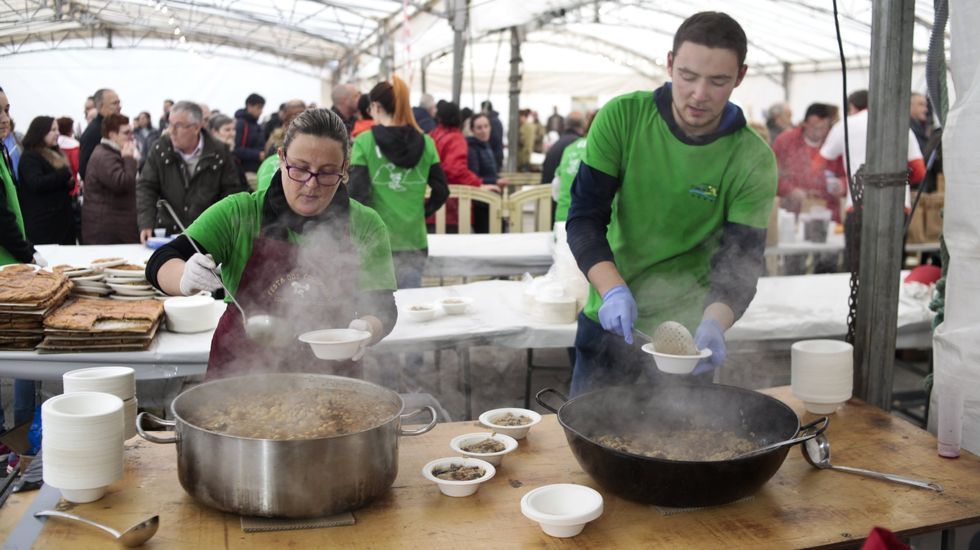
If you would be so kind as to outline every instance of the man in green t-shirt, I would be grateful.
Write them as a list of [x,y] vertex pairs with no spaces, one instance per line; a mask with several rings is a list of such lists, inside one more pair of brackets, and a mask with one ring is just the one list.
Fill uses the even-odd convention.
[[709,348],[713,354],[700,362],[694,374],[709,373],[725,361],[724,333],[748,307],[763,269],[765,230],[777,183],[775,159],[767,144],[747,127],[741,110],[727,100],[746,73],[745,57],[747,40],[741,26],[727,14],[702,11],[681,23],[667,58],[671,82],[653,92],[637,92],[615,98],[601,109],[590,128],[585,156],[572,187],[567,227],[569,244],[580,267],[591,283],[590,296],[579,319],[572,389],[573,395],[608,385],[632,383],[645,371],[656,377],[652,359],[632,344],[634,328],[651,334],[663,321],[677,321],[693,332],[697,349]]

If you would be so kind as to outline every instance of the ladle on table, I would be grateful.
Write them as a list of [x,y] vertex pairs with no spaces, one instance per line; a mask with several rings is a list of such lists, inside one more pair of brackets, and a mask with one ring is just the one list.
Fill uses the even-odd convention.
[[87,524],[103,530],[115,537],[116,541],[126,547],[136,547],[142,545],[155,535],[159,526],[159,516],[155,515],[132,526],[124,531],[120,532],[114,529],[91,520],[73,514],[52,510],[46,510],[35,512],[34,517],[58,517],[72,520]]
[[844,466],[831,465],[830,443],[825,434],[821,433],[806,442],[801,446],[804,457],[810,464],[819,469],[831,469],[912,486],[939,492],[943,492],[943,487],[938,483],[891,474]]
[[[255,315],[248,317],[241,305],[232,293],[224,283],[220,275],[216,273],[217,280],[227,295],[240,312],[245,332],[249,338],[263,345],[279,347],[289,344],[295,339],[281,319],[265,314]],[[186,234],[186,229],[167,200],[160,198],[157,202],[158,209],[162,207],[166,209],[182,232]],[[197,253],[204,255],[193,239],[188,236],[188,241]]]

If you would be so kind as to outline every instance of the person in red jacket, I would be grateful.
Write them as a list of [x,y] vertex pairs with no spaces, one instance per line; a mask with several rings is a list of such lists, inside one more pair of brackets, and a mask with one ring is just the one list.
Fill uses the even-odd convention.
[[[430,134],[435,144],[448,184],[463,185],[493,189],[499,192],[499,188],[494,185],[484,186],[482,178],[470,170],[468,164],[468,145],[461,129],[462,125],[462,118],[459,107],[453,102],[440,101],[437,106],[436,119],[437,125]],[[458,232],[458,205],[456,199],[450,198],[446,204],[446,218],[447,232],[453,233]],[[479,227],[483,223],[475,223],[477,232],[486,232],[485,228]],[[434,216],[430,216],[427,220],[427,224],[435,224]]]

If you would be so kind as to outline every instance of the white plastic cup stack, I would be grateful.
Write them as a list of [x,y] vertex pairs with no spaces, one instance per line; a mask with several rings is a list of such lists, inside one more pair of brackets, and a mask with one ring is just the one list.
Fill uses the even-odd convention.
[[791,386],[794,396],[802,400],[807,411],[814,414],[831,414],[852,396],[853,386],[853,347],[848,343],[837,340],[806,340],[794,343],[791,347]]
[[112,394],[120,398],[123,402],[124,418],[124,439],[128,440],[136,435],[135,425],[138,406],[138,401],[135,395],[135,374],[133,368],[121,366],[103,366],[69,371],[63,375],[64,393],[87,392],[100,392]]
[[61,490],[63,497],[70,502],[79,503],[92,502],[101,498],[109,485],[123,476],[123,401],[114,395],[97,392],[76,392],[55,396],[42,403],[42,420],[43,428],[42,449],[44,458],[43,479],[45,483]]

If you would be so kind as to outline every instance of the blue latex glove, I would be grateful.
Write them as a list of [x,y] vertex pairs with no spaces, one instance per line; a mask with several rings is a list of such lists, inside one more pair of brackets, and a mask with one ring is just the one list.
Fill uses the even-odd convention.
[[603,329],[624,337],[627,344],[633,344],[633,327],[637,317],[637,305],[630,291],[626,285],[618,285],[607,291],[603,298],[603,303],[598,312],[600,323]]
[[726,357],[726,344],[724,336],[724,332],[718,322],[711,319],[701,321],[694,335],[694,343],[698,350],[709,348],[712,352],[711,356],[700,360],[692,374],[697,375],[711,372],[723,364]]

